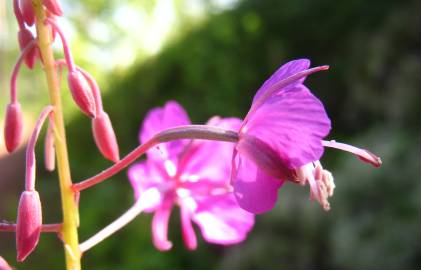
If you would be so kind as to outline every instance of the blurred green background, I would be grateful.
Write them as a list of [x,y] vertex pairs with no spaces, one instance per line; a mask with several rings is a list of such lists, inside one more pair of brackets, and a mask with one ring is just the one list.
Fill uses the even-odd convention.
[[[89,0],[85,1],[62,1],[67,18],[60,21],[69,35],[77,63],[97,77],[103,91],[104,105],[113,122],[123,155],[136,146],[139,127],[146,112],[154,106],[162,106],[167,99],[177,100],[185,107],[194,123],[203,123],[213,115],[243,117],[247,111],[256,90],[281,64],[293,59],[305,57],[311,59],[314,65],[330,64],[331,70],[308,77],[306,84],[324,103],[333,123],[333,130],[328,138],[348,142],[371,150],[383,158],[383,168],[375,169],[346,154],[327,149],[322,161],[325,167],[333,172],[338,187],[331,201],[332,210],[326,214],[317,203],[308,201],[308,188],[286,184],[280,191],[277,207],[269,213],[257,217],[255,227],[245,242],[237,246],[223,247],[200,242],[198,251],[186,252],[181,240],[178,215],[174,212],[171,219],[169,236],[174,242],[173,250],[165,253],[158,252],[151,244],[150,215],[142,215],[124,229],[87,253],[83,259],[84,269],[370,269],[421,269],[421,184],[419,177],[421,146],[421,1],[375,0],[371,1],[295,0],[178,0],[122,1]],[[113,179],[82,193],[80,238],[85,239],[117,217],[133,202],[133,195],[125,173],[121,173]],[[78,180],[92,175],[110,165],[96,150],[90,131],[90,121],[74,108],[67,90],[62,89],[66,106],[67,132],[73,179]],[[14,234],[0,234],[0,253],[17,269],[63,269],[63,252],[59,242],[54,235],[43,235],[38,248],[23,264],[15,263]],[[15,220],[18,197],[23,186],[23,150],[10,156],[3,155],[0,161],[0,219]],[[11,12],[11,1],[1,0],[0,27],[0,102],[3,108],[8,99],[8,77],[17,54],[16,25]],[[39,65],[35,73],[24,70],[19,80],[19,90],[29,126],[47,100],[44,80]],[[38,188],[42,197],[45,222],[59,222],[60,207],[56,173],[47,174],[42,167],[42,146],[39,146]]]

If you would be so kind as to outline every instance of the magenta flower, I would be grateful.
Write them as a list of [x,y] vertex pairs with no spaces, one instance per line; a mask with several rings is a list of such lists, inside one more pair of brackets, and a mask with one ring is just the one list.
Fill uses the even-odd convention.
[[[230,168],[233,145],[229,143],[197,140],[179,140],[159,145],[159,149],[152,149],[148,151],[146,160],[132,166],[128,173],[135,192],[135,197],[138,199],[148,192],[148,196],[156,193],[155,203],[147,208],[145,212],[154,212],[152,224],[153,243],[160,250],[169,250],[173,245],[167,238],[168,223],[171,211],[174,205],[179,205],[183,237],[186,247],[191,250],[195,249],[197,245],[196,237],[191,221],[195,222],[199,227],[206,242],[226,245],[238,243],[244,240],[247,234],[254,224],[254,216],[240,208],[236,202],[230,184]],[[166,103],[164,107],[151,110],[147,115],[140,133],[140,139],[143,143],[160,131],[171,127],[191,124],[187,114],[179,104],[170,101]],[[216,117],[209,120],[208,125],[217,126],[237,131],[240,126],[241,120],[234,118],[221,119]]]
[[354,153],[361,159],[369,162],[376,166],[381,164],[380,159],[367,151],[343,144],[332,142],[321,141],[330,132],[331,124],[322,103],[302,84],[307,76],[318,71],[328,69],[327,65],[310,69],[310,60],[302,59],[289,62],[278,69],[263,85],[257,92],[253,100],[252,105],[239,131],[239,141],[235,148],[233,159],[233,169],[232,180],[234,188],[234,193],[240,206],[246,210],[256,214],[268,211],[274,207],[277,199],[278,190],[286,180],[310,185],[311,198],[317,200],[327,211],[329,208],[328,197],[333,195],[334,184],[332,174],[322,168],[319,160],[323,153],[325,146],[337,148]]

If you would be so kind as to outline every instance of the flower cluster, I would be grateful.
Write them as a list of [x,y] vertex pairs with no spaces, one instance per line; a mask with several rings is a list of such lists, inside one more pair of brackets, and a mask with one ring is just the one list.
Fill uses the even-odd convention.
[[[119,161],[119,151],[116,137],[109,116],[103,109],[99,87],[94,78],[87,72],[81,68],[75,65],[65,35],[57,23],[57,17],[62,15],[62,10],[58,1],[54,0],[43,0],[42,4],[45,11],[45,17],[43,23],[49,26],[50,38],[53,42],[57,34],[61,39],[65,56],[65,60],[59,60],[55,63],[59,69],[67,67],[69,71],[67,77],[68,85],[74,101],[81,111],[92,119],[92,125],[93,135],[98,148],[104,157],[114,162]],[[10,88],[10,93],[11,101],[6,110],[5,128],[4,132],[6,147],[9,152],[13,152],[22,143],[22,130],[23,124],[21,107],[17,97],[17,89],[16,82],[22,61],[32,70],[37,60],[42,60],[40,56],[40,49],[36,41],[37,41],[28,27],[32,26],[36,21],[35,10],[31,0],[13,0],[14,13],[18,23],[19,29],[18,38],[21,50],[21,54],[16,64],[11,77]],[[54,140],[51,132],[47,132],[48,142],[46,152],[51,153],[54,146]],[[51,169],[51,163],[45,166]],[[53,127],[50,124],[50,131]],[[39,62],[44,65],[43,61]]]
[[[376,167],[381,165],[380,158],[366,150],[331,140],[324,140],[332,127],[323,105],[304,84],[306,77],[316,72],[327,70],[328,66],[310,67],[310,61],[306,59],[293,60],[280,67],[259,89],[254,97],[249,111],[244,119],[213,117],[204,125],[192,125],[184,109],[174,101],[169,101],[162,107],[152,109],[145,118],[139,135],[140,145],[121,159],[115,133],[108,115],[103,108],[99,86],[91,75],[74,63],[67,40],[57,21],[63,12],[57,0],[14,0],[14,11],[19,27],[18,37],[21,50],[21,54],[13,70],[10,82],[11,100],[6,109],[4,136],[7,150],[12,153],[22,142],[22,129],[23,125],[21,105],[18,101],[16,83],[20,67],[23,61],[31,70],[37,61],[42,65],[47,78],[51,103],[42,110],[26,148],[26,164],[25,187],[19,202],[16,223],[0,223],[0,231],[16,232],[17,260],[22,262],[36,247],[42,232],[56,232],[64,246],[67,270],[81,270],[80,261],[83,253],[126,225],[141,213],[153,213],[152,226],[153,245],[162,252],[171,249],[172,243],[168,239],[168,228],[171,212],[177,205],[180,211],[182,234],[186,248],[193,251],[198,246],[194,223],[198,226],[203,237],[207,242],[224,245],[237,244],[246,239],[254,224],[254,215],[266,212],[272,209],[276,203],[279,190],[286,182],[310,186],[310,199],[316,200],[326,210],[330,209],[328,198],[332,196],[335,188],[332,174],[322,167],[320,160],[326,147],[336,148],[356,155],[359,159]],[[67,78],[68,86],[75,104],[91,120],[94,140],[102,155],[113,162],[111,166],[92,177],[77,183],[72,182],[68,161],[58,79],[58,74],[64,67],[68,70]],[[135,202],[123,215],[79,245],[77,234],[79,224],[78,201],[81,191],[110,178],[133,163],[127,173],[135,194]],[[41,201],[35,187],[36,169],[35,148],[42,126],[48,120],[45,142],[44,161],[47,170],[53,171],[57,160],[63,208],[63,222],[58,224],[43,224]],[[50,45],[57,35],[61,40],[65,59],[55,60]],[[11,268],[0,256],[0,270]],[[28,28],[35,24],[37,31],[36,38]],[[142,154],[146,154],[146,159],[133,164]]]
[[[62,42],[66,60],[60,60],[54,63],[54,71],[68,66],[68,83],[73,99],[80,110],[92,119],[92,126],[93,136],[97,146],[103,156],[114,162],[119,161],[119,150],[115,134],[108,114],[103,110],[100,91],[95,79],[87,72],[75,65],[64,34],[57,23],[57,18],[63,14],[59,2],[55,0],[44,0],[38,3],[31,0],[13,0],[14,13],[19,27],[18,38],[21,52],[13,70],[10,80],[10,102],[6,108],[4,134],[5,145],[9,153],[13,152],[22,144],[23,136],[23,119],[21,105],[18,100],[17,87],[17,80],[22,63],[32,70],[37,62],[47,69],[39,44],[40,37],[35,37],[29,28],[35,24],[41,24],[46,27],[48,34],[47,40],[53,42],[58,32]],[[36,166],[34,149],[41,129],[45,121],[49,118],[45,141],[45,168],[52,172],[55,168],[55,121],[55,106],[49,104],[43,110],[36,124],[26,150],[26,168],[25,189],[21,196],[18,208],[17,220],[15,228],[16,234],[17,257],[18,261],[23,261],[34,249],[37,245],[42,228],[42,214],[41,201],[38,193],[35,188],[35,178]],[[42,14],[37,16],[36,8],[39,3]],[[56,73],[55,76],[56,80],[52,80],[53,85],[58,85]]]
[[[152,223],[153,243],[160,250],[166,250],[171,248],[171,244],[167,239],[167,229],[169,217],[174,204],[180,206],[180,215],[184,242],[188,249],[195,249],[197,244],[196,238],[191,222],[193,221],[199,226],[206,241],[219,244],[231,244],[241,242],[253,225],[254,221],[253,215],[240,208],[236,202],[230,183],[230,174],[231,156],[234,148],[232,144],[214,141],[192,140],[180,140],[162,144],[157,148],[153,148],[148,151],[146,160],[132,166],[128,172],[129,177],[135,192],[135,196],[138,200],[143,194],[154,190],[157,197],[155,205],[151,205],[145,212],[155,212]],[[163,130],[176,126],[191,125],[189,118],[181,106],[175,102],[170,101],[166,103],[164,107],[151,110],[146,117],[139,137],[141,142],[146,142],[156,134]],[[207,125],[238,131],[241,123],[240,119],[214,117],[209,120]]]

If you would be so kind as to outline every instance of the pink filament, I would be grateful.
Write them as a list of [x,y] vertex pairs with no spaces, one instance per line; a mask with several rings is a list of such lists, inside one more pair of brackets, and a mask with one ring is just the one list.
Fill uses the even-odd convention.
[[348,152],[349,152],[355,155],[360,159],[365,162],[369,163],[376,167],[380,167],[382,163],[381,159],[377,156],[367,150],[358,148],[354,146],[342,143],[339,143],[334,140],[330,140],[332,141],[322,141],[323,146],[328,147],[334,148]]

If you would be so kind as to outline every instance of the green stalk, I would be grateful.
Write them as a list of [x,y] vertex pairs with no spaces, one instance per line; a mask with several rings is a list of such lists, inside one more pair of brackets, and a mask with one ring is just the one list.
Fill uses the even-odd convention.
[[33,4],[36,14],[36,25],[38,44],[43,61],[43,66],[47,81],[50,99],[50,103],[54,106],[54,123],[55,145],[61,197],[62,204],[63,226],[61,230],[66,260],[66,270],[81,270],[81,265],[80,261],[81,255],[79,250],[78,233],[77,228],[79,223],[78,218],[78,207],[75,201],[75,196],[74,192],[71,188],[72,184],[69,163],[62,106],[59,82],[55,65],[55,61],[53,53],[50,29],[43,23],[46,16],[45,11],[40,0],[33,0]]

